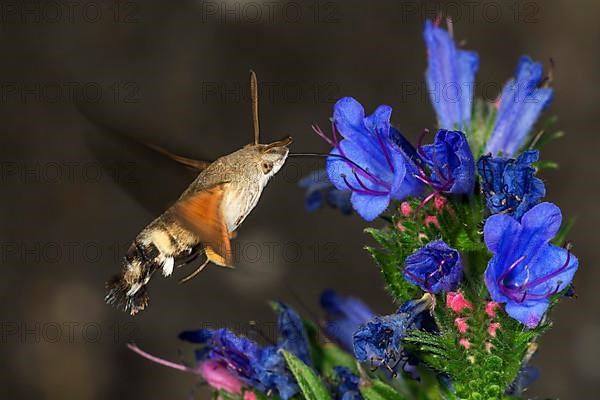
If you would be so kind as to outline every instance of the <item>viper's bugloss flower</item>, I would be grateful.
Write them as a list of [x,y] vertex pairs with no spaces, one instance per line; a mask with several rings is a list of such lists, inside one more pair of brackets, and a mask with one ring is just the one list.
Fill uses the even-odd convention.
[[349,368],[337,366],[338,367],[333,367],[338,379],[336,392],[334,398],[337,400],[362,400],[363,398],[359,391],[360,377],[353,373]]
[[578,261],[570,252],[568,247],[564,249],[549,243],[560,228],[562,217],[560,210],[556,205],[549,203],[540,203],[524,214],[520,222],[511,216],[502,214],[493,215],[487,219],[484,228],[484,239],[488,248],[493,254],[485,272],[485,282],[492,299],[497,302],[506,304],[506,312],[513,318],[532,328],[537,326],[549,305],[552,296],[568,287],[578,266]]
[[457,194],[472,194],[475,181],[475,164],[473,155],[467,140],[463,132],[457,131],[451,131],[442,129],[437,132],[433,144],[421,146],[418,149],[419,154],[431,171],[428,183],[439,192]]
[[362,301],[353,297],[340,297],[334,290],[327,290],[322,293],[320,301],[322,306],[326,312],[324,330],[327,336],[333,340],[346,350],[352,353],[353,349],[353,336],[360,326],[375,317],[375,313]]
[[356,358],[362,362],[371,361],[374,366],[380,366],[395,360],[401,351],[401,342],[405,335],[410,322],[408,314],[393,314],[385,316],[377,316],[359,328],[354,335],[354,349]]
[[438,119],[439,127],[445,129],[462,129],[470,126],[475,75],[478,69],[479,59],[476,52],[458,49],[451,35],[445,30],[439,27],[439,22],[432,22],[428,19],[425,24],[424,35],[428,56],[428,67],[426,73],[426,80],[429,93]]
[[256,400],[256,396],[252,391],[244,390],[244,385],[239,378],[222,364],[218,362],[210,360],[199,361],[196,366],[192,367],[182,364],[173,362],[153,355],[142,350],[135,345],[129,343],[128,348],[143,357],[151,361],[164,366],[178,370],[198,375],[213,389],[223,391],[230,394],[237,395],[243,394],[243,400]]
[[502,157],[482,156],[478,162],[478,169],[482,180],[481,187],[486,201],[487,207],[493,214],[502,213],[513,215],[516,219],[520,220],[524,213],[540,202],[545,194],[545,187],[543,181],[535,176],[536,169],[531,165],[538,160],[539,154],[538,150],[529,150],[522,153],[516,160]]
[[273,391],[279,395],[283,399],[289,399],[299,392],[295,379],[288,369],[285,359],[279,350],[278,346],[269,346],[264,348],[261,354],[260,367],[257,371],[257,375],[261,383],[265,389],[264,392]]
[[[390,126],[391,107],[383,105],[378,107],[372,115],[366,117],[362,104],[350,97],[340,99],[335,105],[332,128],[333,134],[331,139],[327,138],[324,133],[315,127],[315,131],[330,144],[334,147],[327,160],[327,171],[330,180],[338,190],[352,190],[351,200],[352,206],[365,220],[370,221],[385,211],[392,199],[401,200],[410,196],[416,196],[423,191],[424,185],[415,177],[418,172],[415,163],[410,156],[415,152],[399,132]],[[339,141],[336,131],[344,138]]]
[[196,357],[199,363],[208,360],[219,363],[224,366],[244,383],[256,388],[260,383],[257,375],[257,371],[260,366],[260,362],[262,350],[256,342],[242,336],[237,336],[230,330],[221,328],[216,330],[208,329],[201,329],[193,331],[184,331],[179,335],[179,339],[197,344],[201,346],[196,352]]
[[539,86],[543,83],[543,68],[541,64],[533,61],[527,56],[521,56],[516,71],[516,77],[508,82],[503,88],[500,99],[500,103],[494,127],[486,146],[486,152],[495,155],[501,153],[506,156],[511,157],[523,146],[529,132],[541,113],[551,102],[553,95],[553,89]]
[[358,361],[363,362],[370,362],[374,367],[385,366],[387,370],[396,373],[398,367],[404,366],[401,362],[405,357],[401,344],[402,340],[405,336],[408,329],[414,329],[414,322],[419,315],[427,310],[431,303],[429,298],[425,298],[417,300],[412,300],[406,303],[394,314],[383,316],[377,316],[361,326],[354,334],[354,352]]
[[183,332],[178,336],[183,340],[201,345],[195,354],[198,362],[212,361],[221,365],[225,368],[243,383],[264,393],[272,391],[278,394],[280,398],[286,400],[298,393],[298,388],[295,380],[288,368],[280,350],[287,350],[310,366],[308,340],[300,318],[295,311],[284,304],[278,302],[274,307],[278,314],[278,323],[279,337],[277,345],[262,347],[255,342],[242,336],[238,336],[226,329],[204,329]]
[[330,181],[326,169],[323,169],[314,171],[299,181],[299,186],[306,190],[305,197],[305,207],[307,211],[314,212],[325,204],[329,205],[330,207],[337,208],[344,214],[349,215],[352,211],[352,206],[350,199],[352,192],[349,190],[338,190]]
[[275,307],[278,313],[278,319],[277,321],[279,333],[279,339],[278,348],[293,354],[306,364],[310,365],[309,344],[306,332],[301,317],[291,308],[283,303],[276,303]]
[[463,268],[459,252],[448,246],[443,240],[436,240],[427,244],[406,258],[403,274],[406,279],[423,290],[430,293],[450,292],[456,289],[463,276]]

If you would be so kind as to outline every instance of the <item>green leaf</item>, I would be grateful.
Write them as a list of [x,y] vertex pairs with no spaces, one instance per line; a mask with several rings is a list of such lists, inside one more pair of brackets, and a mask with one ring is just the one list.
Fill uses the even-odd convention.
[[318,373],[325,378],[334,378],[336,375],[333,368],[337,366],[342,366],[351,369],[353,373],[358,373],[356,361],[354,357],[336,345],[330,342],[324,342],[321,337],[317,326],[312,322],[304,319],[303,322],[307,335],[309,341],[311,358],[312,364]]
[[400,394],[393,388],[385,383],[379,380],[374,380],[361,385],[360,390],[359,388],[361,394],[365,400],[406,400],[406,398]]
[[287,364],[295,378],[302,393],[307,400],[331,400],[329,392],[321,380],[314,373],[310,367],[309,367],[291,353],[281,350]]
[[559,164],[555,162],[551,161],[546,161],[542,160],[535,163],[534,162],[534,166],[537,170],[548,169],[557,169],[559,168]]
[[575,218],[571,218],[567,220],[567,221],[563,223],[554,239],[553,238],[552,243],[558,246],[563,246],[566,239],[568,235],[573,227],[575,223]]
[[327,343],[322,346],[321,373],[327,377],[332,377],[336,375],[333,369],[334,367],[341,366],[349,368],[354,373],[358,373],[357,364],[355,358],[337,346],[331,343]]
[[[266,395],[261,392],[257,390],[253,390],[252,392],[253,392],[257,400],[267,400],[267,399]],[[272,396],[271,398],[273,398]]]

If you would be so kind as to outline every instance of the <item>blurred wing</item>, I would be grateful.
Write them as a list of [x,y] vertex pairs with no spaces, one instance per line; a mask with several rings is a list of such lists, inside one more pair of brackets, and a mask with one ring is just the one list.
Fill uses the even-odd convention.
[[136,139],[131,135],[96,121],[98,118],[91,119],[80,108],[80,111],[93,126],[86,132],[85,139],[87,145],[94,157],[103,169],[119,186],[153,215],[158,215],[174,203],[202,169],[210,163],[174,155],[155,145],[147,145]]
[[163,148],[152,144],[145,144],[150,148],[167,157],[185,166],[193,171],[197,174],[207,168],[212,162],[198,160],[185,157],[174,154]]
[[182,225],[197,235],[200,241],[205,247],[206,256],[214,263],[221,266],[232,266],[232,256],[230,240],[230,236],[221,211],[221,204],[224,193],[224,187],[227,183],[221,183],[207,189],[188,195],[177,202],[173,208],[175,216]]

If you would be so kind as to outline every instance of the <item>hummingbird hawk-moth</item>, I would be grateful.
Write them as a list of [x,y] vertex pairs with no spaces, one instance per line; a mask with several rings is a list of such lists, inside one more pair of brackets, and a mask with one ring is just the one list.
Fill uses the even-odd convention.
[[165,277],[170,276],[176,266],[182,265],[203,254],[205,258],[198,268],[183,281],[190,279],[205,268],[210,263],[223,267],[231,267],[233,263],[230,241],[236,230],[257,204],[263,190],[270,178],[280,170],[288,156],[291,136],[269,144],[259,144],[258,87],[255,73],[250,71],[250,86],[254,134],[254,142],[232,153],[221,157],[211,163],[179,156],[153,146],[158,151],[197,172],[197,177],[171,206],[142,230],[134,240],[123,259],[121,272],[107,282],[106,302],[117,306],[134,316],[148,305],[147,285],[155,272],[160,270]]

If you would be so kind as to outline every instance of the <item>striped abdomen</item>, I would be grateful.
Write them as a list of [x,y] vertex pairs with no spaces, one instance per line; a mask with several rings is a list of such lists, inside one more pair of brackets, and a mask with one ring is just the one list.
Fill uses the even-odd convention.
[[121,273],[107,282],[107,293],[105,298],[108,303],[117,305],[132,315],[145,308],[148,303],[148,296],[146,290],[146,286],[156,270],[161,269],[164,276],[169,276],[173,271],[175,264],[184,262],[192,255],[199,245],[199,241],[195,235],[180,225],[168,211],[148,225],[136,238],[129,248],[123,260]]

